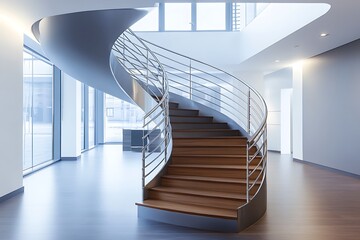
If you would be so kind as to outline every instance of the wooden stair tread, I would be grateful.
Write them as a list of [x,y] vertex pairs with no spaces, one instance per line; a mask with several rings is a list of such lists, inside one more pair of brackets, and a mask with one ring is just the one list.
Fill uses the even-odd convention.
[[[185,175],[164,175],[162,178],[170,179],[183,180],[197,181],[208,182],[214,182],[227,183],[244,184],[246,183],[246,179],[227,178],[213,177],[192,176],[190,174],[189,176]],[[250,180],[249,182],[250,184],[254,183],[254,180]],[[259,184],[262,182],[260,181],[259,181],[255,184]]]
[[223,140],[221,139],[248,139],[244,136],[210,136],[208,137],[195,137],[191,138],[187,137],[177,137],[174,139],[186,139],[193,140],[197,139],[201,140],[202,139],[206,140],[210,139],[212,140],[219,139]]
[[174,129],[171,131],[180,132],[204,132],[219,131],[237,131],[239,130],[227,129]]
[[169,107],[169,110],[178,110],[191,111],[198,111],[200,110],[193,109],[179,108],[177,108]]
[[[174,117],[189,118],[214,118],[211,116],[204,116],[200,115],[192,116],[176,115],[172,115],[169,117]],[[172,109],[176,110],[173,108],[172,108]]]
[[169,187],[163,186],[160,186],[152,188],[150,190],[162,192],[174,193],[190,195],[202,196],[218,198],[225,198],[237,200],[246,200],[246,195],[238,193],[223,192],[211,191],[201,190],[197,190],[185,188]]
[[[241,170],[246,170],[246,166],[238,165],[215,165],[191,164],[172,164],[168,166],[170,167],[174,167],[189,168],[199,168],[216,169],[224,169]],[[252,170],[257,166],[249,166],[249,169]],[[261,170],[263,168],[259,166],[257,170]]]
[[[190,157],[194,157],[211,158],[245,158],[246,156],[247,155],[241,154],[234,154],[222,155],[218,154],[218,155],[197,154],[193,154],[189,153],[190,154],[180,153],[182,154],[177,154],[173,156],[175,157],[179,157],[183,156]],[[256,156],[256,158],[262,157],[260,156]]]
[[211,145],[207,146],[205,145],[199,146],[195,146],[190,144],[186,145],[176,146],[174,143],[174,148],[224,148],[225,151],[227,147],[228,148],[239,147],[243,148],[247,146],[243,144],[231,144],[223,146],[224,145],[220,146],[215,146]]
[[182,213],[198,215],[210,217],[215,217],[229,219],[237,219],[237,210],[233,210],[217,208],[213,207],[201,206],[197,205],[183,204],[177,203],[158,200],[145,200],[141,203],[136,203],[136,205],[170,211]]
[[212,122],[208,123],[198,122],[174,122],[170,124],[175,125],[179,124],[190,125],[200,125],[204,124],[211,125],[209,124],[218,125],[228,124],[224,122]]

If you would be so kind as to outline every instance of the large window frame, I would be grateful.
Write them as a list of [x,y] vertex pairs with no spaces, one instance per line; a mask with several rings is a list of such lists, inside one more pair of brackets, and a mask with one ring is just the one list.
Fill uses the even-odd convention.
[[[233,24],[234,22],[233,20],[234,16],[233,12],[235,11],[233,3],[229,2],[208,2],[209,4],[214,3],[225,3],[225,25],[226,25],[224,30],[218,30],[214,29],[214,30],[209,29],[205,30],[198,30],[197,25],[197,4],[203,4],[207,2],[198,3],[191,1],[186,2],[173,2],[163,3],[165,2],[158,3],[158,17],[157,21],[159,25],[157,30],[144,30],[136,29],[133,31],[142,32],[158,32],[156,31],[163,32],[195,32],[193,31],[200,32],[221,32],[236,31],[240,30]],[[191,20],[190,24],[192,29],[186,30],[166,30],[165,28],[166,22],[165,15],[165,5],[168,4],[176,4],[174,3],[181,4],[191,4]]]
[[[46,58],[32,49],[24,45],[24,54],[31,56],[31,83],[27,83],[31,85],[29,100],[30,106],[23,106],[25,112],[25,108],[30,107],[26,112],[30,114],[29,118],[33,119],[34,115],[34,94],[36,94],[34,91],[34,61],[40,61],[51,68],[52,75],[51,86],[51,125],[51,157],[42,159],[34,159],[38,157],[34,155],[34,131],[25,132],[27,127],[33,129],[34,127],[34,121],[28,121],[24,113],[23,126],[23,142],[24,146],[23,161],[23,174],[26,175],[49,165],[60,160],[61,156],[60,149],[61,122],[61,71]],[[28,152],[25,143],[27,138],[31,138],[31,146]],[[24,90],[25,88],[25,78],[29,77],[25,71],[24,73]],[[26,164],[27,158],[31,159],[31,164]],[[24,65],[25,63],[25,57],[24,59]]]
[[[99,131],[98,122],[97,122],[99,118],[97,117],[98,111],[98,90],[87,85],[83,83],[81,83],[81,112],[81,148],[82,152],[92,149],[99,144],[98,131]],[[92,94],[89,94],[91,90]],[[91,106],[94,109],[90,109]],[[89,99],[92,97],[94,99]]]

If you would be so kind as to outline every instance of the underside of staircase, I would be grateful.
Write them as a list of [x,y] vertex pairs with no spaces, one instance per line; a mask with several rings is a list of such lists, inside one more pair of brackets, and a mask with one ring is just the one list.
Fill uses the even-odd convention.
[[[240,131],[231,129],[226,122],[217,122],[213,116],[208,116],[198,110],[181,108],[177,102],[170,102],[170,120],[172,128],[173,146],[171,158],[164,172],[155,186],[145,189],[145,200],[138,204],[139,217],[184,226],[217,231],[234,232],[239,231],[238,220],[239,216],[238,209],[247,203],[246,192],[246,148],[247,138],[241,135]],[[250,198],[258,191],[261,181],[257,181],[250,193]],[[261,156],[257,156],[248,169],[254,169],[259,163]],[[252,175],[252,179],[256,179],[260,173],[261,168],[257,168],[259,172]],[[256,147],[250,150],[251,155],[256,152]],[[250,180],[249,184],[253,184],[255,180]]]

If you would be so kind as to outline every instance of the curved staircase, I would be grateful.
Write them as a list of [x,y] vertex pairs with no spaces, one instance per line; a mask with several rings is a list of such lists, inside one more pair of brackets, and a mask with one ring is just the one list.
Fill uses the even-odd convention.
[[258,220],[266,212],[266,190],[267,142],[266,128],[267,110],[265,102],[258,92],[234,76],[208,64],[196,60],[156,45],[138,37],[130,30],[124,30],[147,12],[137,9],[118,9],[116,10],[102,10],[68,14],[44,18],[33,25],[33,31],[50,60],[66,72],[81,81],[102,91],[135,103],[145,111],[144,122],[142,157],[142,174],[143,202],[137,203],[139,217],[189,227],[218,231],[235,232],[243,230]]
[[[240,131],[231,129],[227,123],[214,121],[213,117],[200,115],[198,110],[181,108],[178,103],[170,102],[170,122],[172,127],[173,147],[171,161],[167,168],[158,185],[147,189],[147,197],[142,203],[137,203],[141,217],[160,221],[157,211],[144,211],[144,207],[185,214],[196,215],[211,218],[214,223],[209,227],[213,230],[223,231],[227,229],[233,230],[237,223],[238,213],[238,208],[246,203],[246,150],[247,138],[241,135]],[[261,183],[254,180],[260,173],[260,167],[249,182],[256,185],[250,193],[250,198],[256,193]],[[261,159],[260,155],[248,168],[253,170]],[[186,222],[187,226],[193,227],[198,224],[189,218]],[[169,214],[168,218],[179,218],[178,214]],[[250,152],[255,153],[257,149],[253,148]],[[161,221],[169,223],[167,218]]]
[[[138,204],[138,217],[184,226],[217,231],[236,232],[247,227],[259,219],[266,210],[266,162],[267,154],[266,131],[266,105],[260,95],[247,85],[231,75],[209,65],[168,50],[139,38],[132,31],[128,30],[122,34],[114,45],[113,52],[116,59],[158,104],[145,115],[144,128],[149,129],[149,122],[155,121],[155,127],[150,127],[149,132],[144,133],[143,160],[143,179],[144,199]],[[164,140],[159,145],[160,153],[149,150],[148,137],[154,130],[159,130],[163,137],[159,133],[156,137]],[[149,116],[154,113],[157,108],[161,113],[155,114],[155,119]],[[219,77],[219,73],[228,78],[226,79]]]

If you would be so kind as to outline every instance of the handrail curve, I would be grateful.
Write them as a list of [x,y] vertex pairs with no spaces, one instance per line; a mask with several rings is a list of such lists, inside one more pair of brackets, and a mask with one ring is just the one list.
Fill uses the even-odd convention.
[[[162,132],[166,138],[171,138],[171,126],[169,122],[168,110],[169,96],[170,92],[187,98],[219,112],[225,115],[231,119],[242,129],[246,132],[248,140],[246,146],[246,199],[248,203],[257,193],[251,191],[261,178],[261,184],[265,182],[267,162],[267,107],[265,102],[261,95],[249,85],[233,75],[209,64],[178,53],[138,37],[130,30],[126,30],[119,38],[116,42],[113,49],[117,52],[119,61],[135,79],[142,83],[150,94],[156,91],[162,94],[158,100],[158,104],[150,112],[146,113],[145,117],[150,119],[155,111],[163,113],[159,115],[165,119],[166,126]],[[251,165],[256,157],[260,158],[259,163]],[[148,146],[144,144],[145,151]],[[161,76],[160,81],[158,81],[158,76]],[[142,178],[147,178],[146,173]],[[148,159],[143,159],[144,163]],[[147,166],[145,163],[143,167]],[[143,154],[144,157],[148,156]]]
[[138,38],[130,29],[121,34],[113,46],[112,52],[116,57],[118,62],[130,75],[134,79],[139,83],[148,95],[156,102],[153,107],[146,112],[143,117],[143,134],[142,139],[143,143],[142,150],[142,186],[144,189],[165,165],[169,159],[172,148],[172,134],[169,116],[169,87],[166,74],[162,65],[157,58],[141,39]]

